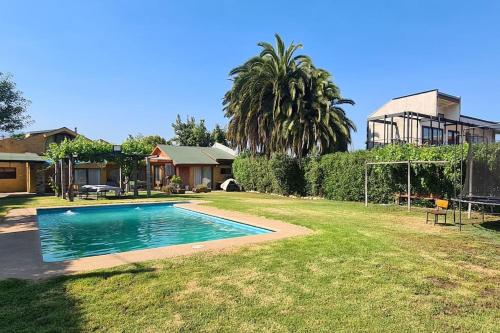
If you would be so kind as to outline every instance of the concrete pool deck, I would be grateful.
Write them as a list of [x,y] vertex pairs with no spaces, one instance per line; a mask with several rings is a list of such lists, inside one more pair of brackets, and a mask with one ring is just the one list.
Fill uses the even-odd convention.
[[[47,263],[42,261],[42,256],[36,214],[36,208],[23,208],[10,210],[4,220],[0,225],[0,279],[10,278],[39,279],[58,275],[75,274],[87,271],[112,267],[145,261],[193,254],[205,251],[222,251],[236,248],[241,246],[271,241],[291,237],[310,234],[311,230],[303,227],[261,217],[201,205],[204,201],[191,201],[189,202],[175,203],[176,206],[197,212],[215,216],[274,231],[272,233],[239,237],[155,248],[95,256],[60,262]],[[79,206],[65,206],[63,207],[46,207],[49,208],[74,208]],[[151,202],[150,204],[171,203],[168,200],[164,202]],[[144,202],[132,202],[129,204],[149,204]],[[110,206],[108,204],[91,206]]]

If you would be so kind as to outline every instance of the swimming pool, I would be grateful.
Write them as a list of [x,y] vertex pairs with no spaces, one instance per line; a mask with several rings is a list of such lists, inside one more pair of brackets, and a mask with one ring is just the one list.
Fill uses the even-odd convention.
[[154,204],[113,205],[70,208],[38,209],[37,214],[43,262],[55,262],[75,259],[92,256],[190,243],[268,233],[272,231],[176,207],[171,203]]

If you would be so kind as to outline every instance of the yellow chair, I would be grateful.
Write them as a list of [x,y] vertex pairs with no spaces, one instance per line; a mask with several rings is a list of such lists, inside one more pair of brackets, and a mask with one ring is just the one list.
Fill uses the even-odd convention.
[[449,205],[449,200],[437,199],[435,201],[436,207],[432,209],[427,211],[426,219],[426,223],[428,223],[429,219],[429,214],[435,215],[434,216],[434,225],[437,223],[440,215],[444,216],[444,221],[446,225],[447,219],[447,212]]

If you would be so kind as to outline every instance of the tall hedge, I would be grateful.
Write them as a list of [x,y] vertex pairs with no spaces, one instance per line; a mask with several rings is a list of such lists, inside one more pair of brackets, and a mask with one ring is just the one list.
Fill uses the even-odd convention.
[[[444,197],[452,197],[458,189],[458,182],[460,175],[461,146],[417,147],[410,145],[392,145],[367,151],[359,151],[351,153],[336,153],[323,156],[320,163],[324,179],[323,184],[323,193],[326,198],[337,200],[363,201],[364,197],[364,184],[365,162],[412,161],[449,161],[446,165],[428,164],[414,164],[411,169],[412,187],[412,193],[418,193],[424,195],[434,195]],[[382,203],[390,202],[394,197],[394,192],[407,192],[407,164],[393,164],[391,165],[377,165],[369,167],[369,195],[370,201]]]
[[284,195],[301,195],[305,194],[305,188],[304,173],[300,161],[285,154],[275,154],[269,159],[262,156],[252,157],[244,155],[237,158],[233,164],[233,173],[237,181],[246,190],[251,190],[266,193],[274,193]]
[[[444,160],[450,162],[445,165],[425,164],[415,164],[412,168],[412,192],[427,195],[431,193],[438,196],[449,197],[453,196],[458,189],[457,185],[460,178],[461,146],[417,147],[410,145],[391,145],[386,147],[363,151],[334,153],[321,156],[312,156],[299,160],[283,154],[274,155],[269,159],[262,157],[239,156],[233,164],[233,170],[236,180],[247,190],[287,195],[291,194],[319,196],[335,200],[362,201],[364,197],[364,183],[365,163],[369,161],[379,162],[390,161],[422,160],[429,161]],[[407,167],[404,163],[399,165],[379,165],[370,167],[369,188],[370,201],[377,202],[389,202],[393,200],[395,192],[407,192]]]

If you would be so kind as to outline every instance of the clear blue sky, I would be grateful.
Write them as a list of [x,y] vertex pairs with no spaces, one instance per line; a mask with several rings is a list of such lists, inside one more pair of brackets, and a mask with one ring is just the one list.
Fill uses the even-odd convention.
[[274,33],[279,32],[286,40],[304,43],[302,52],[311,56],[316,65],[330,71],[345,96],[358,102],[346,110],[359,128],[354,135],[354,148],[363,148],[365,136],[365,119],[374,110],[392,97],[434,88],[463,98],[463,114],[500,121],[500,1],[270,1],[20,1],[0,1],[0,71],[12,73],[19,87],[32,102],[30,112],[35,122],[28,130],[77,126],[80,132],[90,137],[119,142],[129,134],[158,134],[168,138],[172,135],[171,125],[177,113],[206,119],[210,129],[215,123],[226,124],[220,101],[229,86],[228,71],[258,52],[257,41],[272,41]]

